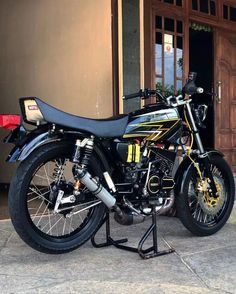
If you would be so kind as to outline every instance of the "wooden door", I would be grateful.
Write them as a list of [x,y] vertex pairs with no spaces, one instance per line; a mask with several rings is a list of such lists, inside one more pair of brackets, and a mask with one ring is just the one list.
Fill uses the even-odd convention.
[[215,35],[215,43],[216,61],[215,72],[217,93],[222,95],[215,98],[215,148],[218,149],[224,153],[228,162],[231,166],[235,174],[236,172],[236,34],[218,29]]

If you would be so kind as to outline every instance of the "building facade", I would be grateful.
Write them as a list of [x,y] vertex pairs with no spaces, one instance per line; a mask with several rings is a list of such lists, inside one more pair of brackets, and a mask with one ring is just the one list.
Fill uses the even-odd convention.
[[[207,129],[202,131],[205,146],[221,149],[236,173],[236,5],[236,0],[218,0],[91,0],[41,0],[37,1],[27,0],[16,1],[1,0],[0,8],[0,113],[19,113],[18,98],[22,96],[37,96],[59,108],[77,115],[98,118],[103,118],[119,113],[128,112],[143,106],[138,99],[126,103],[121,99],[122,95],[133,92],[145,87],[161,89],[166,95],[180,92],[190,70],[198,72],[197,84],[206,90],[206,94],[198,98],[209,106],[207,121]],[[14,169],[4,162],[10,147],[0,143],[0,183],[9,182]],[[6,131],[0,129],[0,141],[6,135]],[[213,96],[207,93],[218,94]]]
[[[77,115],[99,118],[111,116],[113,112],[112,51],[111,0],[101,0],[97,1],[91,0],[41,0],[37,1],[31,0],[0,0],[0,113],[19,113],[18,97],[27,96],[36,96],[57,107]],[[8,183],[16,167],[4,162],[12,146],[3,144],[2,140],[7,133],[5,130],[0,129],[0,183]]]
[[[121,92],[135,92],[137,83],[144,87],[157,88],[163,91],[166,95],[179,93],[190,71],[196,71],[198,75],[197,84],[205,89],[205,94],[198,97],[200,103],[205,102],[209,108],[206,124],[206,129],[201,131],[205,146],[221,150],[225,155],[232,168],[236,172],[236,43],[236,1],[218,0],[140,0],[123,0],[120,7],[122,18],[118,20],[122,23],[123,37],[118,40],[122,43],[121,66],[120,75],[121,79],[120,86]],[[124,103],[120,99],[120,109],[129,110],[138,105],[132,105],[130,101]],[[137,63],[138,54],[133,46],[139,46],[139,62]],[[134,30],[134,21],[139,29],[139,31]],[[132,75],[135,70],[136,76]]]

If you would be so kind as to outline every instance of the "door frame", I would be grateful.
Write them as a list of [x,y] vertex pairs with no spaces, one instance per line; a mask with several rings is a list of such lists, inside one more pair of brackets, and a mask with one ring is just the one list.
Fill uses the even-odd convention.
[[[145,66],[145,86],[152,88],[153,86],[153,75],[155,70],[152,59],[154,55],[153,44],[154,44],[153,35],[153,25],[155,13],[157,11],[162,15],[172,18],[177,17],[182,17],[184,24],[184,62],[183,75],[185,80],[187,78],[189,70],[189,27],[191,22],[196,22],[200,24],[211,26],[213,29],[213,54],[214,58],[213,67],[214,77],[213,75],[214,91],[216,91],[216,83],[218,78],[217,50],[217,33],[223,29],[230,33],[236,33],[236,22],[225,20],[223,16],[223,4],[227,4],[236,7],[235,2],[224,0],[216,0],[216,16],[206,15],[200,12],[192,11],[190,7],[192,1],[184,1],[184,6],[181,8],[174,7],[169,4],[165,4],[156,0],[145,0],[144,12],[145,48],[144,54],[145,58],[144,62]],[[217,125],[219,119],[216,115],[216,101],[214,101],[214,125]],[[214,127],[214,145],[216,145],[216,131],[217,127]],[[151,101],[147,101],[148,104]]]
[[[216,0],[217,8],[217,15],[215,16],[206,15],[200,12],[196,12],[191,10],[191,1],[184,1],[183,7],[175,7],[172,5],[163,3],[156,0],[145,0],[144,3],[144,65],[145,87],[152,87],[152,71],[153,73],[152,57],[154,53],[153,50],[153,39],[152,35],[154,18],[155,12],[156,11],[162,15],[169,17],[178,18],[182,18],[185,24],[184,29],[184,35],[185,39],[184,46],[185,53],[184,72],[184,78],[186,79],[188,75],[189,67],[189,51],[188,53],[189,46],[188,42],[189,36],[189,26],[191,22],[196,22],[200,24],[207,25],[211,26],[214,31],[214,40],[215,38],[215,32],[219,29],[224,29],[230,32],[236,33],[236,22],[228,21],[223,19],[223,12],[222,8],[224,3],[235,6],[236,8],[236,4],[229,0]],[[235,26],[231,25],[235,23]]]

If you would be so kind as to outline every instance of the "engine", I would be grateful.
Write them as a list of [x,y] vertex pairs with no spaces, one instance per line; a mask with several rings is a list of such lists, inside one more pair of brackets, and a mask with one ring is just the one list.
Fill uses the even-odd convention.
[[[134,223],[138,223],[144,220],[146,216],[151,214],[153,208],[158,209],[159,213],[163,213],[172,207],[174,200],[174,194],[173,190],[174,186],[174,180],[171,176],[174,164],[176,153],[157,147],[159,146],[152,145],[140,151],[140,157],[136,154],[140,149],[132,145],[132,151],[127,157],[123,151],[123,163],[122,164],[124,177],[122,182],[115,185],[123,199],[123,217],[121,218],[115,213],[114,217],[117,222],[123,225],[129,225]],[[124,163],[124,162],[128,158],[132,159],[132,162]],[[122,149],[125,150],[125,145],[122,144]],[[133,162],[138,158],[138,162]]]
[[172,171],[174,163],[175,157],[175,153],[170,151],[154,147],[148,149],[149,157],[143,155],[141,162],[136,164],[132,163],[125,167],[125,182],[132,184],[134,190],[138,190],[138,195],[142,195],[142,197],[156,197],[159,195],[163,198],[174,186],[174,180],[170,175]]

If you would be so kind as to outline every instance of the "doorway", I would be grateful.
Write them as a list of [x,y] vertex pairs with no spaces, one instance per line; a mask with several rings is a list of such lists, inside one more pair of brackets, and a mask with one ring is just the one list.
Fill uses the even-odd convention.
[[203,142],[204,148],[214,148],[214,109],[213,96],[208,93],[213,93],[214,77],[214,52],[213,31],[211,27],[195,23],[191,23],[189,31],[189,71],[197,72],[197,77],[196,84],[204,89],[205,93],[200,95],[194,95],[193,99],[196,104],[205,104],[208,106],[208,110],[206,118],[204,122],[205,128],[199,128],[201,138]]

